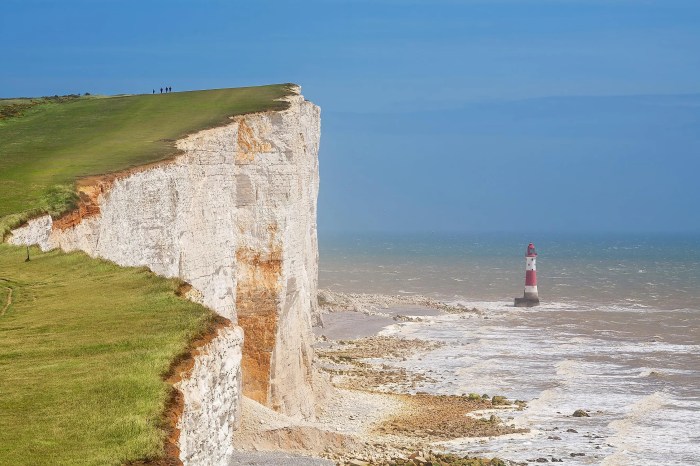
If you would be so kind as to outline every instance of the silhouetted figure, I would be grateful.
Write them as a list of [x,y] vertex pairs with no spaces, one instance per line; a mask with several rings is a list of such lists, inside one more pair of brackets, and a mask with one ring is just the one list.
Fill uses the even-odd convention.
[[163,93],[163,89],[161,86],[160,91],[161,95]]
[[172,87],[169,87],[169,92],[172,92]]
[[155,94],[155,89],[153,89],[152,93]]

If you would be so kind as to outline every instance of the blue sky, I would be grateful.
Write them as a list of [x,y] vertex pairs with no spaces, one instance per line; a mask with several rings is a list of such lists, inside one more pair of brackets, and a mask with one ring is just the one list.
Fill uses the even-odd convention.
[[3,0],[0,10],[1,71],[0,96],[29,96],[82,92],[114,94],[148,92],[154,87],[172,84],[174,91],[294,81],[302,85],[306,97],[323,107],[319,231],[325,231],[700,232],[700,2],[669,0],[462,0],[399,0],[272,2],[176,1],[57,1]]

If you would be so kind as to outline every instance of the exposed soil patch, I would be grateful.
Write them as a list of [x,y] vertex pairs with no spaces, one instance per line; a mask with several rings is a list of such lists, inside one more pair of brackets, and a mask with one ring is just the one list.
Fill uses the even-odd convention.
[[77,202],[73,208],[54,219],[52,225],[52,229],[63,231],[75,227],[85,219],[99,215],[101,211],[100,206],[100,197],[109,193],[115,182],[128,177],[154,168],[171,164],[181,152],[178,151],[171,156],[165,159],[140,165],[116,172],[107,174],[82,177],[76,182]]
[[95,183],[90,185],[82,185],[77,188],[77,193],[78,197],[76,207],[53,221],[52,226],[53,229],[64,231],[81,223],[83,219],[89,218],[100,214],[99,197],[111,189],[114,179],[105,176],[102,180],[95,178]]

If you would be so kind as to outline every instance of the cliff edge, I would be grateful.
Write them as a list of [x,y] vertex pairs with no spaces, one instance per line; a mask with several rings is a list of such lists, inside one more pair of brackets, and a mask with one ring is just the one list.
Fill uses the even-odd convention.
[[180,278],[193,286],[187,294],[235,324],[211,341],[180,385],[186,404],[180,420],[180,456],[185,464],[224,464],[232,452],[232,435],[240,417],[240,393],[289,416],[313,417],[315,404],[312,383],[311,323],[316,311],[318,259],[316,225],[316,204],[319,183],[318,152],[320,133],[320,109],[303,98],[297,86],[288,99],[288,109],[232,116],[228,124],[198,132],[176,141],[180,154],[172,159],[104,176],[87,178],[78,183],[79,208],[55,220],[49,214],[32,220],[11,232],[8,242],[18,245],[38,244],[44,250],[60,248],[66,251],[81,250],[124,266],[145,266],[162,276]]

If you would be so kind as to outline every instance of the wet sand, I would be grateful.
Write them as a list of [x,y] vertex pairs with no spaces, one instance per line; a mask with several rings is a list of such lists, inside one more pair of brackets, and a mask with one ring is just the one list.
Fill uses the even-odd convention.
[[414,305],[395,305],[368,313],[357,311],[345,311],[328,313],[322,316],[323,325],[314,328],[314,332],[317,337],[324,337],[330,340],[346,340],[374,336],[387,326],[410,316],[416,318],[439,315],[443,312],[437,309]]

